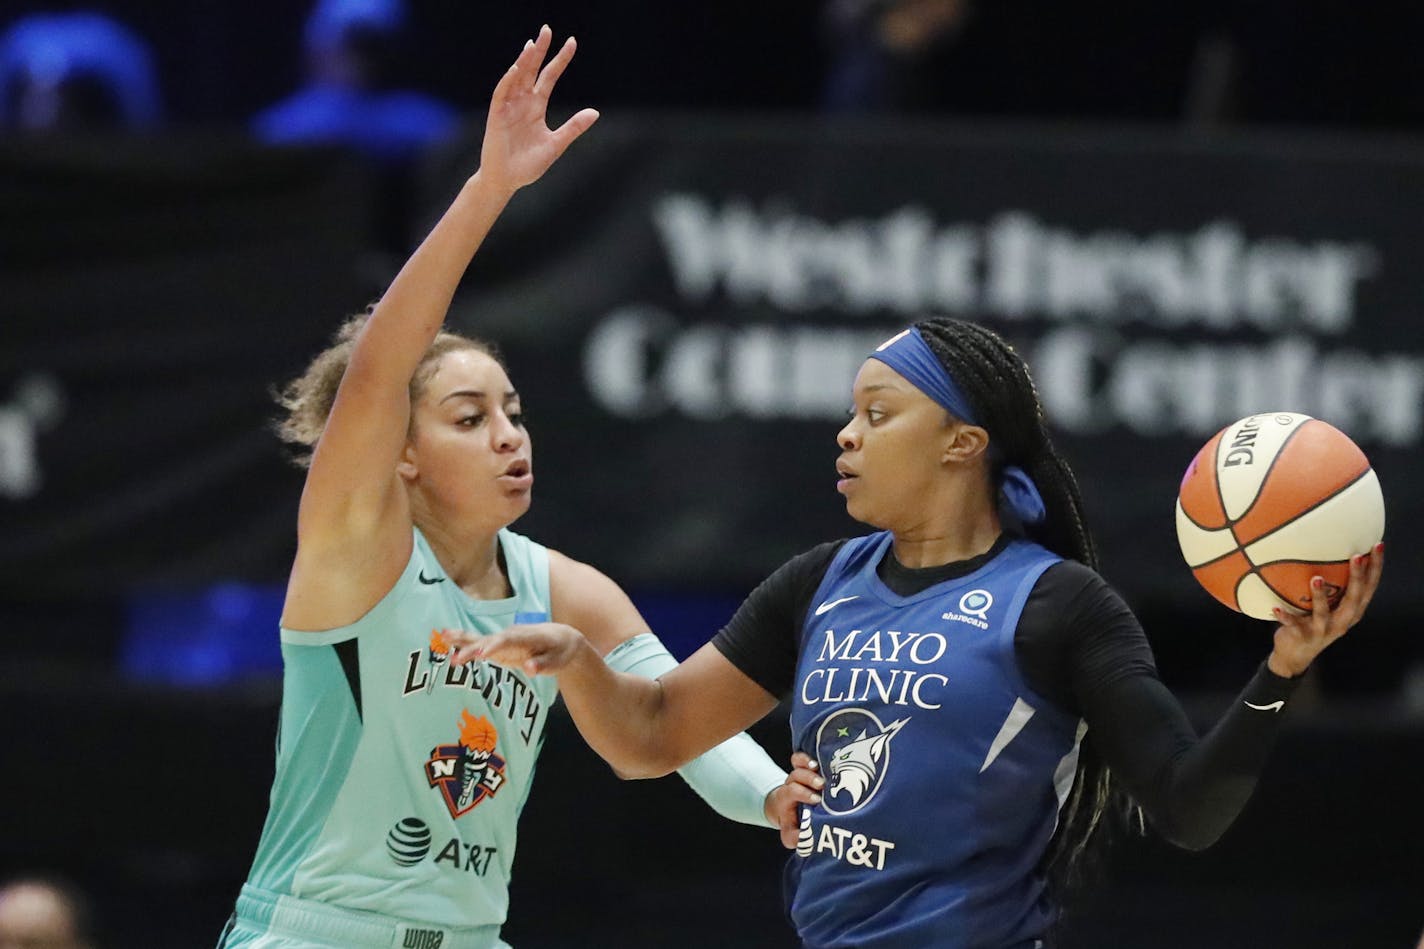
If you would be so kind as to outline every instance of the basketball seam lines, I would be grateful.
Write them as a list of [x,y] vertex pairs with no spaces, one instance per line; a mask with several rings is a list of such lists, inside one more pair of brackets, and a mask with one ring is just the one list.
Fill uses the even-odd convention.
[[[1298,512],[1293,515],[1289,520],[1245,544],[1237,538],[1238,548],[1245,552],[1245,547],[1260,543],[1322,505],[1342,494],[1372,472],[1372,466],[1367,466],[1364,471],[1348,482],[1342,485],[1330,494]],[[1236,537],[1233,527],[1233,538]],[[1335,561],[1320,561],[1326,563]],[[1248,562],[1251,557],[1247,556]]]
[[1265,587],[1281,601],[1288,604],[1295,605],[1286,593],[1274,586],[1261,572],[1263,568],[1280,563],[1325,564],[1335,563],[1338,561],[1287,561],[1279,560],[1257,566],[1251,563],[1250,558],[1246,557],[1247,563],[1251,564],[1251,568],[1241,576],[1233,590],[1233,595],[1236,599],[1239,607],[1239,590],[1241,585],[1247,577],[1256,576]]
[[[1241,543],[1232,528],[1209,528],[1192,519],[1190,514],[1179,504],[1185,516],[1195,525],[1206,531],[1215,533],[1221,530],[1231,530],[1232,538],[1237,544],[1232,550],[1196,565],[1189,565],[1190,569],[1195,571],[1217,563],[1239,552],[1246,560],[1251,569],[1241,578],[1258,572],[1258,568],[1280,563],[1324,564],[1339,563],[1335,560],[1325,561],[1315,561],[1292,559],[1279,559],[1257,565],[1246,552],[1246,547],[1260,543],[1296,521],[1311,511],[1336,497],[1357,483],[1373,470],[1371,465],[1363,472],[1324,498],[1295,514],[1285,523],[1260,536],[1246,544]],[[1218,480],[1218,494],[1220,489]]]
[[[1293,429],[1281,443],[1276,450],[1265,472],[1258,483],[1257,487],[1241,516],[1233,519],[1227,512],[1223,497],[1223,512],[1227,513],[1228,523],[1227,527],[1232,531],[1232,535],[1240,546],[1241,542],[1235,531],[1235,525],[1249,513],[1259,499],[1276,464],[1285,452],[1291,440],[1315,418],[1308,418]],[[1220,471],[1218,467],[1217,474],[1218,489],[1220,492]]]
[[1254,567],[1248,575],[1256,575],[1264,586],[1281,601],[1288,604],[1295,605],[1293,601],[1282,591],[1278,589],[1260,573],[1259,569]]
[[1228,552],[1197,565],[1189,565],[1190,569],[1194,571],[1210,566],[1228,558],[1237,553],[1241,553],[1250,566],[1251,561],[1245,554],[1243,546],[1238,545]]
[[[1232,522],[1226,506],[1222,483],[1220,467],[1220,454],[1222,446],[1225,442],[1225,429],[1218,436],[1216,449],[1212,459],[1212,474],[1220,509],[1226,522],[1225,529],[1230,530]],[[1236,539],[1233,531],[1232,538]]]
[[[1180,502],[1180,497],[1177,507],[1188,520],[1195,526],[1204,531],[1213,532],[1230,528],[1215,528],[1200,522],[1193,517]],[[1218,497],[1219,495],[1219,482],[1218,484]]]

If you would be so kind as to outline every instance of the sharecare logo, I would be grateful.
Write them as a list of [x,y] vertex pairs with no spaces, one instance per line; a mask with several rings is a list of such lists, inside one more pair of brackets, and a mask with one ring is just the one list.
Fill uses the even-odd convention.
[[993,604],[992,594],[988,590],[977,589],[968,592],[961,596],[958,602],[958,612],[950,611],[942,614],[943,619],[965,623],[981,629],[988,629],[987,612]]

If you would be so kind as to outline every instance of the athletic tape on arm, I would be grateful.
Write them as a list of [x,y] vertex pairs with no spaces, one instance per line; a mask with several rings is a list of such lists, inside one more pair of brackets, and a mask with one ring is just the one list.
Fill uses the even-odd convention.
[[[677,772],[705,802],[721,815],[731,820],[763,827],[774,826],[765,818],[764,805],[766,796],[784,782],[786,773],[773,762],[762,748],[745,733],[739,733],[680,768]],[[676,667],[677,662],[654,634],[644,633],[621,643],[604,658],[607,665],[617,671],[654,679]]]

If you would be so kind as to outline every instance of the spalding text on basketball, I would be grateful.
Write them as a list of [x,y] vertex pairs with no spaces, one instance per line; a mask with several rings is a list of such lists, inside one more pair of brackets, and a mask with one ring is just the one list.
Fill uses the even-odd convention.
[[1223,467],[1236,467],[1244,464],[1248,465],[1252,463],[1254,457],[1253,448],[1260,430],[1260,423],[1253,417],[1242,424],[1232,442],[1223,463]]

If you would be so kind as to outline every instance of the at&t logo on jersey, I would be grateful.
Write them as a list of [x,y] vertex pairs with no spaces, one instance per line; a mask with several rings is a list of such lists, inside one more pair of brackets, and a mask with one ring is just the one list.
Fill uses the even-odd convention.
[[499,734],[487,717],[473,715],[466,709],[461,712],[459,743],[435,746],[425,767],[430,786],[439,788],[452,816],[458,817],[466,813],[499,790],[505,779],[505,760],[495,753]]
[[[407,817],[396,823],[386,835],[386,850],[391,859],[400,867],[413,867],[425,860],[432,850],[432,833],[425,821],[416,817]],[[464,842],[460,837],[452,837],[441,846],[432,859],[436,866],[485,876],[498,852],[496,847]]]
[[408,817],[398,822],[388,833],[386,843],[387,851],[394,862],[401,866],[413,866],[418,863],[428,854],[432,839],[429,827],[423,820],[415,817]]
[[942,614],[942,619],[966,623],[981,629],[989,629],[987,613],[993,603],[993,596],[988,590],[976,589],[968,592],[961,596],[958,603],[958,612],[946,612]]

